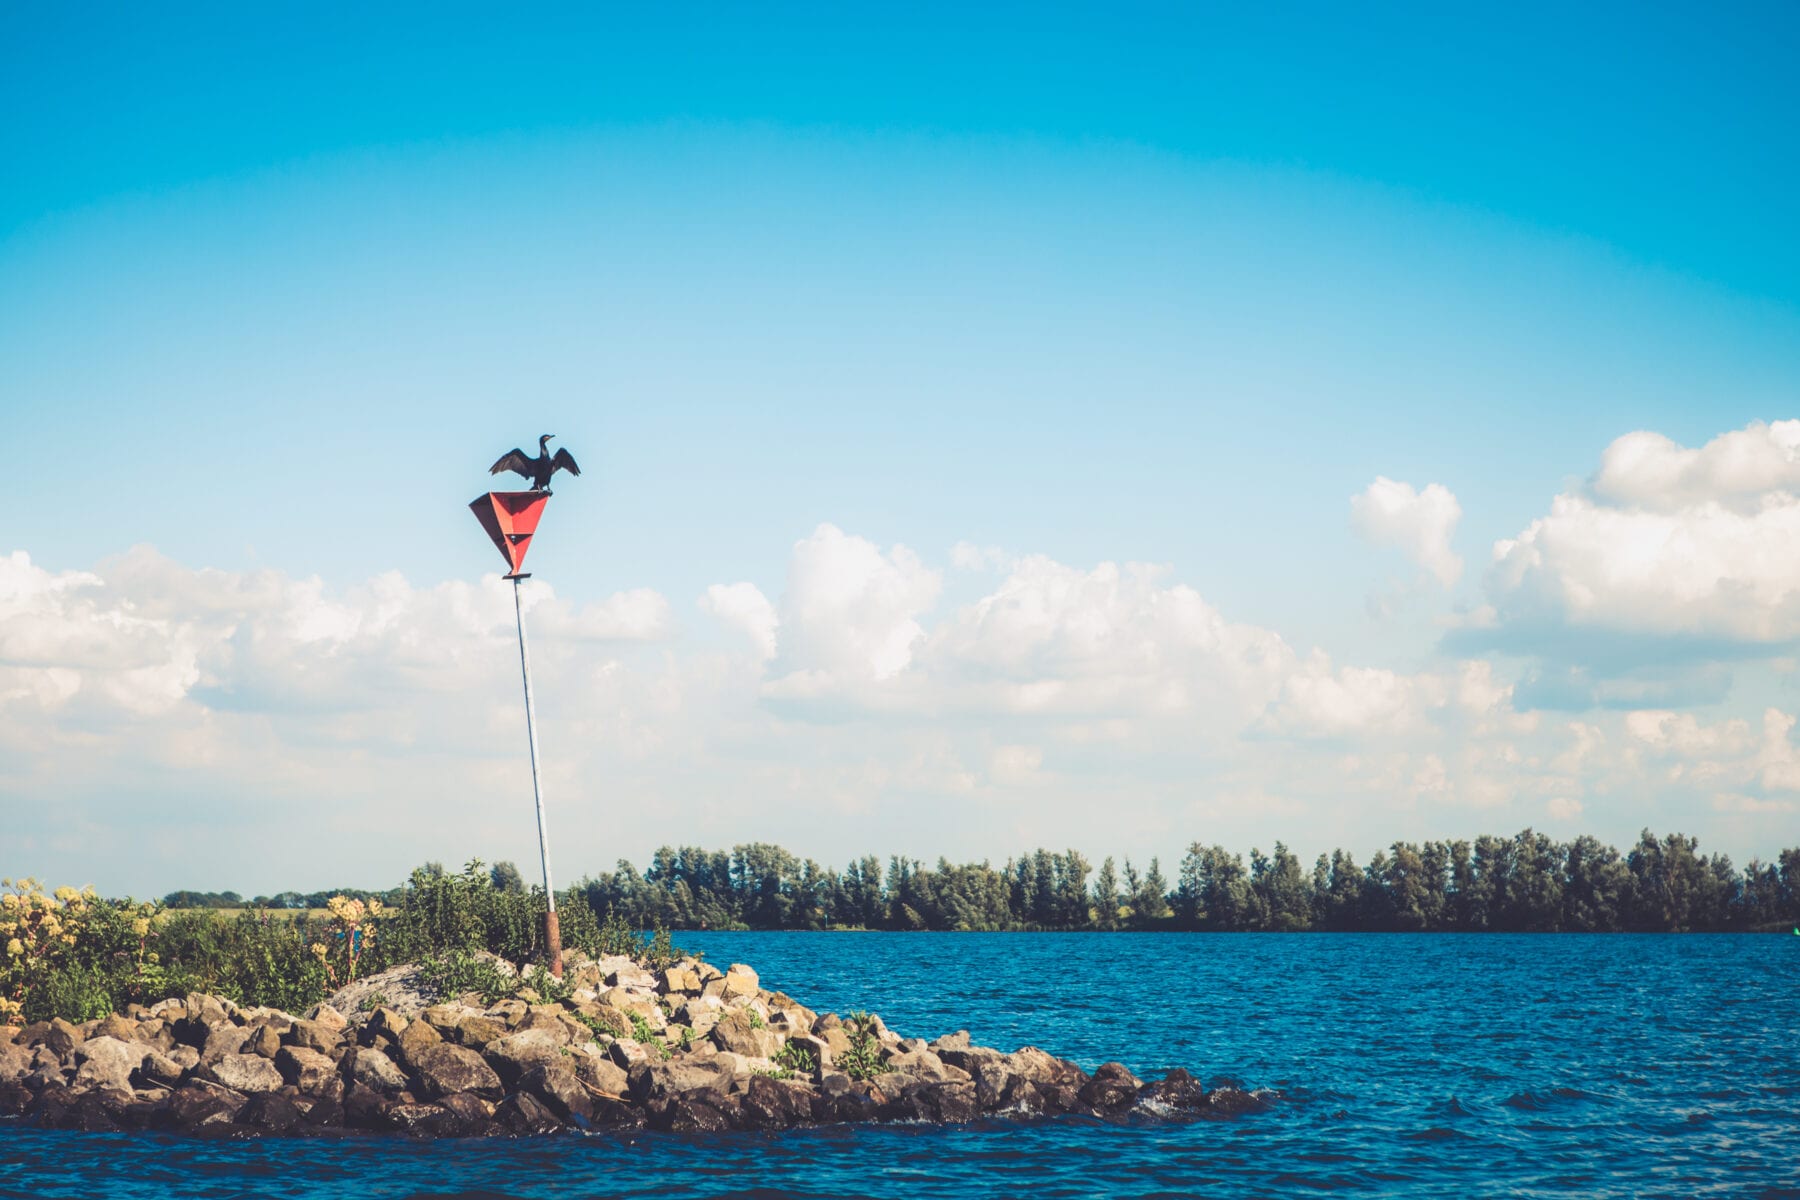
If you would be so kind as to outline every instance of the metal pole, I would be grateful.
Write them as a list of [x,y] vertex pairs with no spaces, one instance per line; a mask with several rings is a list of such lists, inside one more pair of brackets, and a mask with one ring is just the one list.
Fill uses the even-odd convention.
[[546,919],[547,942],[551,957],[551,973],[559,979],[563,973],[563,957],[547,839],[546,820],[538,757],[538,745],[526,638],[520,595],[520,585],[523,575],[512,575],[520,649],[529,745],[542,870],[548,907]]

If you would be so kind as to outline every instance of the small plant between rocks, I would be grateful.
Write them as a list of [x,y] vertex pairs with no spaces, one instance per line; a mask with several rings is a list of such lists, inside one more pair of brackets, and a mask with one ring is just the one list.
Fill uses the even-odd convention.
[[849,1048],[837,1056],[836,1065],[855,1081],[866,1081],[888,1072],[891,1068],[880,1058],[880,1042],[870,1014],[865,1011],[858,1010],[851,1013],[845,1022],[845,1027],[850,1043]]

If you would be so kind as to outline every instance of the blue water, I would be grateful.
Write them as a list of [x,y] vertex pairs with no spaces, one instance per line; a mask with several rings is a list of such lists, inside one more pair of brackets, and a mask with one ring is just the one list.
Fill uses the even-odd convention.
[[647,1133],[450,1143],[378,1139],[199,1142],[156,1136],[79,1135],[0,1124],[0,1196],[231,1197],[974,1196],[1291,1196],[1333,1192],[1388,1196],[1800,1197],[1800,938],[1771,936],[688,934],[677,939],[717,963],[751,962],[765,983],[822,1010],[870,1007],[904,1034],[931,1037],[966,1026],[979,1042],[1010,1049],[1033,1043],[1089,1066],[1117,1058],[1143,1075],[1182,1065],[1207,1078],[1280,1089],[1285,1098],[1266,1113],[1188,1124],[1063,1119],[1023,1125],[835,1127],[767,1135],[688,1137]]

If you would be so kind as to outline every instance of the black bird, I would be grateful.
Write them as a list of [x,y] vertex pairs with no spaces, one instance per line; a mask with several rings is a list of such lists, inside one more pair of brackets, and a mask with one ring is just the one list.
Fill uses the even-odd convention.
[[490,475],[509,470],[530,479],[533,491],[547,491],[550,480],[557,470],[562,469],[578,476],[581,472],[574,458],[566,448],[560,449],[552,457],[547,444],[556,435],[542,435],[539,440],[539,453],[534,459],[516,447],[497,460],[490,470]]

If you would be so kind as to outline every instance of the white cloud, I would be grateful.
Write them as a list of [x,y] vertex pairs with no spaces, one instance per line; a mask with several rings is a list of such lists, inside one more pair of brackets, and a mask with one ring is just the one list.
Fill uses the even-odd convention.
[[807,538],[795,544],[789,566],[787,591],[782,599],[776,680],[771,683],[771,694],[805,698],[890,679],[908,668],[925,633],[919,619],[936,601],[941,585],[941,574],[925,567],[911,550],[899,545],[884,553],[869,540],[846,534],[834,525],[822,524]]
[[1593,492],[1607,503],[1659,511],[1674,511],[1711,502],[1749,512],[1762,508],[1762,497],[1768,493],[1800,491],[1800,420],[1783,420],[1770,423],[1754,422],[1745,428],[1721,434],[1699,449],[1685,448],[1661,434],[1642,430],[1619,437],[1606,450],[1593,484]]
[[739,582],[728,585],[717,584],[709,586],[700,602],[701,608],[729,627],[747,636],[757,651],[760,660],[772,659],[776,653],[779,619],[775,607],[753,583]]
[[1659,434],[1637,432],[1619,438],[1607,448],[1590,491],[1559,494],[1547,512],[1514,537],[1496,542],[1487,584],[1492,603],[1484,622],[1489,628],[1567,628],[1646,637],[1776,646],[1800,638],[1800,499],[1792,489],[1800,486],[1800,421],[1781,421],[1723,434],[1699,449],[1682,448]]
[[1372,543],[1396,547],[1428,571],[1446,588],[1453,587],[1462,574],[1463,562],[1449,545],[1461,516],[1461,508],[1454,494],[1442,484],[1432,483],[1418,491],[1410,484],[1381,476],[1351,499],[1352,525]]

